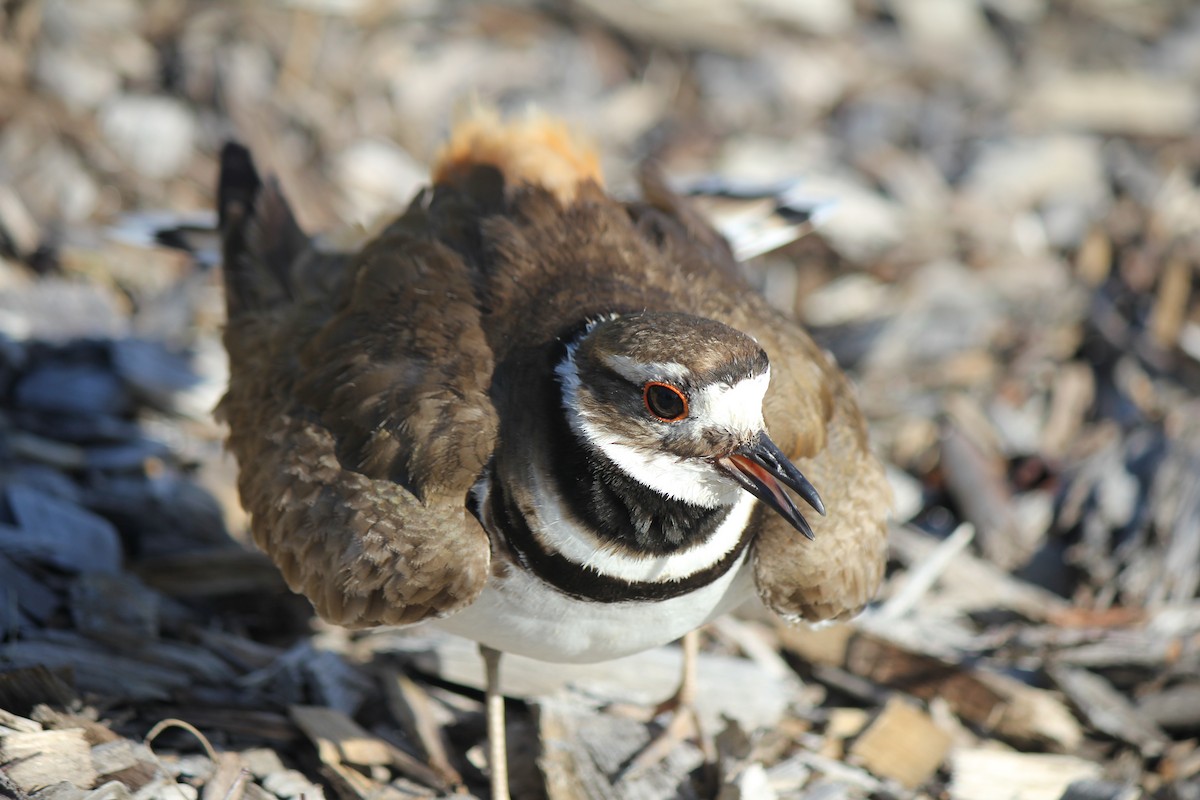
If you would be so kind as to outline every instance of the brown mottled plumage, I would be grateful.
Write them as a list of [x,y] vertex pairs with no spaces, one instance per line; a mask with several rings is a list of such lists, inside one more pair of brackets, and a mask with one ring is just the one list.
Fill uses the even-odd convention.
[[[458,131],[434,172],[443,182],[419,196],[404,215],[355,255],[318,255],[296,225],[274,183],[239,197],[230,178],[221,208],[226,244],[230,318],[224,339],[231,354],[231,384],[220,411],[231,424],[230,446],[242,468],[239,485],[258,544],[278,562],[292,588],[308,596],[324,618],[348,626],[406,623],[443,615],[473,601],[488,574],[488,539],[463,502],[496,443],[494,366],[523,357],[561,332],[563,318],[632,310],[682,310],[721,321],[756,338],[773,365],[764,411],[771,435],[821,491],[829,515],[812,520],[817,542],[807,543],[780,517],[760,507],[753,553],[758,592],[768,607],[786,617],[820,621],[854,614],[870,599],[882,576],[888,491],[879,464],[869,453],[864,424],[845,376],[804,332],[743,283],[726,242],[649,172],[643,181],[645,201],[625,204],[612,199],[599,187],[594,157],[577,147],[556,123],[534,119],[506,128],[485,117]],[[537,153],[549,153],[548,190],[536,175]]]
[[[472,606],[486,586],[528,563],[509,552],[516,539],[484,532],[502,515],[536,513],[538,475],[558,469],[550,455],[571,430],[549,420],[564,413],[563,347],[576,342],[579,371],[602,372],[614,348],[643,370],[664,350],[664,320],[677,320],[667,359],[699,386],[710,371],[769,358],[771,379],[762,406],[767,434],[818,490],[828,515],[810,519],[814,542],[797,534],[797,523],[759,502],[743,534],[758,595],[769,608],[789,620],[827,620],[853,615],[869,601],[883,575],[889,491],[847,379],[801,328],[748,287],[726,241],[650,170],[643,177],[643,200],[620,203],[603,190],[595,157],[555,123],[541,118],[506,124],[484,114],[458,128],[434,168],[434,184],[380,235],[355,254],[320,254],[299,229],[274,183],[261,183],[245,149],[230,144],[223,155],[220,213],[225,245],[231,385],[221,407],[240,468],[239,488],[258,544],[278,563],[291,588],[306,595],[325,619],[353,627],[444,618]],[[544,529],[525,544],[545,548],[553,538]],[[628,436],[659,424],[640,417]],[[619,600],[610,586],[597,603]]]

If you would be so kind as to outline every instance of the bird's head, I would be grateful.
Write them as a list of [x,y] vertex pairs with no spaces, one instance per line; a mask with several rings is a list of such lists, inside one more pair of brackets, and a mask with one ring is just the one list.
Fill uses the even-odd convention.
[[825,507],[814,487],[768,436],[763,415],[763,401],[771,376],[767,354],[751,337],[719,322],[685,314],[648,312],[610,317],[591,324],[557,369],[569,420],[576,434],[629,476],[657,492],[675,500],[706,507],[731,506],[749,491],[811,539],[811,528],[784,487],[792,490],[822,515]]

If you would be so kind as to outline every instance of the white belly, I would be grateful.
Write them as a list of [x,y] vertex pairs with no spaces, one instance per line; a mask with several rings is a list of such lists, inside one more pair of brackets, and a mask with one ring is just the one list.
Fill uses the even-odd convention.
[[492,577],[479,598],[465,610],[435,623],[439,627],[501,651],[552,662],[595,662],[617,658],[671,642],[754,596],[752,572],[744,553],[735,565],[717,580],[688,594],[665,600],[610,603],[581,600],[565,595],[520,568],[510,569],[504,579]]

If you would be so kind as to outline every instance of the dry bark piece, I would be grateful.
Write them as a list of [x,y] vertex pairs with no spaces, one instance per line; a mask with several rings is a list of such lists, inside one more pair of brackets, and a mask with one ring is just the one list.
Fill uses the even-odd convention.
[[756,754],[753,739],[735,722],[731,722],[714,737],[719,775],[719,787],[716,800],[753,800],[758,797],[767,800],[775,800],[777,795],[760,760],[755,758]]
[[689,796],[681,788],[690,773],[703,763],[703,754],[690,742],[675,747],[662,761],[633,776],[618,780],[619,772],[650,740],[651,730],[636,720],[599,712],[594,704],[584,702],[569,692],[564,691],[551,697],[540,697],[534,704],[542,750],[537,762],[545,778],[546,794],[550,800],[572,800],[585,797],[597,800],[653,800],[678,794]]
[[115,740],[94,745],[91,751],[93,765],[100,780],[105,782],[116,780],[136,792],[160,775],[160,770],[154,755],[150,749],[144,745],[127,739],[113,739]]
[[1200,683],[1193,682],[1181,684],[1147,694],[1139,699],[1138,708],[1142,717],[1165,730],[1184,732],[1200,728]]
[[943,697],[958,716],[984,725],[995,719],[1004,702],[1000,695],[976,679],[973,674],[959,665],[926,655],[912,652],[878,637],[863,634],[852,639],[844,666],[852,673],[884,685],[900,688],[916,697],[928,700],[936,696]]
[[15,641],[6,647],[0,658],[13,666],[44,666],[54,669],[66,668],[72,670],[75,683],[80,690],[144,700],[166,700],[172,692],[191,685],[193,679],[190,673],[210,662],[212,657],[205,653],[196,653],[197,648],[190,648],[197,659],[195,663],[188,661],[180,664],[180,659],[162,658],[167,662],[174,661],[178,666],[151,663],[169,646],[161,642],[149,642],[137,657],[119,655],[77,634],[45,631],[42,640]]
[[167,411],[175,410],[180,395],[195,387],[201,379],[192,368],[187,358],[180,353],[169,350],[166,343],[138,338],[126,338],[113,342],[110,348],[114,371],[130,386],[138,392],[139,399],[154,407]]
[[198,800],[199,793],[195,786],[187,783],[177,783],[169,777],[159,777],[140,789],[136,796],[130,793],[129,789],[122,783],[115,781],[111,781],[86,796],[82,800],[141,800],[145,798],[170,798],[170,800]]
[[14,456],[30,459],[42,466],[66,470],[79,470],[86,466],[86,454],[83,448],[73,444],[54,440],[28,431],[16,430],[9,433],[8,446]]
[[73,363],[47,360],[27,373],[16,385],[13,401],[16,408],[39,413],[51,413],[86,416],[125,416],[132,406],[128,391],[108,367],[90,363]]
[[175,459],[189,459],[185,447],[171,450],[151,439],[147,442],[128,443],[112,448],[87,448],[88,469],[103,471],[89,482],[83,499],[88,508],[116,523],[126,540],[136,540],[139,560],[210,550],[236,549],[223,522],[220,505],[206,489],[196,483],[195,477],[177,472],[170,466]]
[[[258,783],[247,780],[241,784],[240,788],[242,800],[278,800],[277,796],[263,787]],[[313,800],[321,800],[320,795],[310,794],[304,796]]]
[[35,621],[45,623],[49,618],[61,605],[61,600],[56,592],[48,588],[40,581],[4,555],[0,554],[0,587],[6,587],[2,591],[6,593],[11,592],[15,595],[16,604]]
[[342,796],[362,800],[411,800],[411,795],[385,782],[387,777],[383,776],[379,779],[365,775],[360,771],[342,764],[324,764],[321,771],[331,782]]
[[272,773],[284,771],[285,767],[278,754],[273,750],[266,748],[252,748],[239,753],[244,768],[257,778],[261,779]]
[[90,747],[81,728],[48,731],[19,732],[6,735],[0,743],[0,763],[8,777],[24,791],[32,792],[65,781],[81,789],[91,789],[97,777],[92,761]]
[[80,713],[60,710],[44,704],[35,707],[31,716],[47,730],[71,729],[82,729],[89,745],[94,746],[117,741],[120,737],[106,725],[96,719],[95,709],[86,708]]
[[1173,348],[1178,342],[1181,331],[1186,318],[1191,291],[1193,266],[1183,254],[1175,253],[1164,263],[1150,319],[1150,330],[1156,344],[1163,349]]
[[10,732],[34,732],[43,730],[43,726],[36,721],[23,717],[11,712],[7,711],[0,707],[0,729],[9,729],[7,730],[0,730],[0,735],[4,735]]
[[892,619],[898,619],[912,612],[958,555],[966,550],[975,535],[975,528],[968,523],[963,523],[932,552],[909,570],[898,589],[893,586],[888,598],[873,614],[873,623],[877,625]]
[[1168,443],[1167,457],[1154,476],[1151,502],[1156,526],[1161,532],[1161,545],[1140,552],[1126,571],[1131,574],[1137,566],[1141,575],[1130,574],[1136,584],[1132,587],[1143,592],[1148,605],[1193,603],[1200,594],[1200,426],[1197,422],[1196,405],[1192,403],[1175,411],[1176,436]]
[[[1016,578],[992,564],[961,551],[952,560],[949,566],[940,576],[941,592],[936,602],[945,604],[949,594],[956,610],[963,613],[976,610],[1009,609],[1037,621],[1045,620],[1048,615],[1065,611],[1070,606],[1061,596]],[[931,535],[906,526],[892,528],[889,535],[889,546],[893,556],[911,567],[928,559],[939,547],[940,541]]]
[[1171,785],[1177,785],[1189,780],[1195,783],[1200,777],[1200,748],[1194,740],[1176,743],[1171,746],[1160,762],[1156,771],[1156,776]]
[[794,673],[791,667],[781,656],[778,638],[772,625],[741,620],[731,614],[717,618],[709,624],[708,629],[719,640],[730,643],[757,666],[775,679],[794,682]]
[[[135,800],[129,788],[124,783],[113,780],[105,783],[83,796],[82,800]],[[194,800],[195,794],[194,789],[189,786],[185,786],[172,794],[179,800]],[[175,788],[174,783],[161,778],[158,783],[162,786],[170,785]],[[188,788],[192,790],[191,794],[187,793]]]
[[10,555],[24,554],[71,572],[100,571],[117,572],[121,567],[122,549],[116,529],[106,519],[27,486],[13,485],[8,488],[7,497],[19,527],[0,530],[0,551],[5,551]]
[[847,797],[864,798],[873,793],[885,792],[889,784],[873,776],[863,768],[823,756],[807,750],[800,750],[793,756],[793,760],[811,770],[824,776],[827,782],[817,781],[810,785],[803,796],[815,798],[823,797],[822,788],[829,790],[832,786],[838,790],[833,797]]
[[1086,236],[1076,255],[1075,262],[1076,273],[1087,284],[1094,287],[1100,285],[1108,276],[1112,268],[1113,258],[1112,241],[1102,227],[1094,227]]
[[1084,714],[1095,728],[1109,735],[1138,747],[1145,756],[1152,757],[1159,755],[1164,751],[1168,740],[1164,733],[1106,680],[1092,672],[1059,664],[1049,668],[1049,674],[1063,691]]
[[984,683],[1007,700],[998,719],[994,721],[994,730],[1001,737],[1022,745],[1043,746],[1053,750],[1071,752],[1078,748],[1084,737],[1084,730],[1065,704],[1054,693],[1026,685],[1008,676],[984,673],[980,675]]
[[1030,540],[1013,510],[1012,496],[1003,472],[1003,465],[995,455],[986,453],[965,433],[954,424],[947,424],[944,428],[941,443],[942,470],[948,490],[961,507],[964,517],[975,526],[980,547],[989,561],[1006,571],[1025,564],[1036,549],[1038,542]]
[[784,648],[794,653],[808,663],[838,666],[844,663],[849,644],[856,632],[853,625],[842,623],[837,623],[818,628],[803,626],[795,626],[779,625],[777,630]]
[[222,659],[233,664],[240,670],[248,672],[269,667],[284,654],[280,649],[230,632],[213,629],[199,629],[194,632],[198,642],[211,652],[220,654]]
[[1061,366],[1054,378],[1050,409],[1041,433],[1041,450],[1047,458],[1061,458],[1077,439],[1080,430],[1084,427],[1086,415],[1095,400],[1095,379],[1092,367],[1086,363],[1072,362]]
[[264,777],[262,783],[264,788],[278,797],[289,798],[298,798],[302,797],[306,800],[324,800],[324,790],[312,782],[298,771],[290,769],[272,773]]
[[[79,788],[68,782],[63,781],[42,789],[36,793],[38,800],[82,800],[96,794],[99,790],[90,792]],[[14,784],[9,781],[0,772],[0,787],[9,791],[16,800],[30,800],[31,796],[22,791]],[[113,800],[132,800],[128,790],[121,786],[118,787],[126,792],[123,796],[113,798]]]
[[306,685],[320,704],[341,712],[349,717],[357,712],[374,687],[369,678],[359,669],[351,664],[339,653],[326,649],[313,647],[309,642],[285,655],[284,661],[291,661],[294,657]]
[[200,729],[207,731],[220,731],[232,736],[243,736],[260,741],[264,740],[282,745],[295,741],[298,737],[296,726],[288,717],[271,711],[231,707],[192,705],[154,707],[151,711],[159,718],[183,719]]
[[336,764],[347,763],[362,766],[378,766],[390,764],[393,759],[390,746],[360,726],[344,713],[330,708],[311,706],[291,706],[290,716],[317,748],[319,757],[325,764]]
[[[859,735],[871,720],[869,712],[862,708],[846,707],[838,707],[831,710],[824,733],[827,742],[851,739]],[[840,746],[834,752],[829,754],[832,757],[841,757]]]
[[0,242],[10,246],[19,258],[33,256],[42,236],[37,224],[20,198],[9,185],[0,186]]
[[[1074,642],[1064,636],[1064,631],[1052,628],[1044,631],[1030,630],[1031,640],[1036,640],[1038,633],[1044,633],[1047,643],[1061,647],[1054,657],[1054,663],[1096,669],[1137,667],[1152,670],[1170,663],[1200,667],[1200,648],[1187,649],[1181,646],[1187,639],[1161,633],[1149,627],[1134,628],[1107,626],[1093,614],[1092,619],[1101,633],[1086,635]],[[1111,614],[1118,620],[1131,612],[1123,610],[1112,610]]]
[[962,800],[1059,800],[1070,785],[1076,781],[1100,778],[1101,768],[1096,763],[1072,756],[1022,753],[988,748],[965,748],[954,751],[951,756],[951,795]]
[[[906,645],[885,639],[878,631],[856,631],[845,625],[851,634],[843,641],[844,633],[808,632],[780,633],[784,646],[806,657],[817,651],[811,643],[823,635],[839,643],[842,659],[840,666],[850,673],[872,683],[893,687],[925,700],[942,697],[958,716],[1015,742],[1049,744],[1057,749],[1072,750],[1081,742],[1083,733],[1070,711],[1049,692],[1024,685],[1011,678],[956,664],[943,658],[913,651]],[[827,658],[838,653],[836,648],[821,656]]]
[[233,752],[221,752],[216,759],[216,768],[212,777],[206,781],[201,794],[201,800],[241,800],[249,773],[245,770],[238,754]]
[[386,700],[391,715],[404,729],[410,740],[418,743],[435,775],[436,781],[430,785],[437,786],[439,782],[453,786],[462,784],[462,778],[450,761],[443,738],[434,715],[432,702],[425,690],[405,674],[393,669],[387,669],[382,677]]
[[895,780],[907,788],[914,789],[932,777],[950,750],[951,736],[938,727],[928,715],[906,700],[895,696],[889,700],[880,714],[850,748],[850,754],[859,759],[873,774]]
[[[239,789],[241,796],[241,800],[278,800],[277,796],[250,780],[246,780],[241,782]],[[320,800],[319,796],[305,795],[306,797],[313,796],[313,800]]]
[[71,583],[68,595],[73,622],[78,631],[100,641],[137,643],[158,638],[160,596],[127,575],[93,572],[81,575]]
[[1143,796],[1141,790],[1134,786],[1122,783],[1090,779],[1084,779],[1072,782],[1063,794],[1060,800],[1137,800]]
[[1024,94],[1016,112],[1017,118],[1026,122],[1051,128],[1081,128],[1120,135],[1179,136],[1193,130],[1200,116],[1200,104],[1186,82],[1140,72],[1090,72],[1057,73],[1038,82]]

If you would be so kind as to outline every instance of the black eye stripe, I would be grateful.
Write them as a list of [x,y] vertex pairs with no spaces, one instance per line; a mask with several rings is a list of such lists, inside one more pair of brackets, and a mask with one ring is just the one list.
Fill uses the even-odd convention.
[[662,421],[674,422],[686,418],[688,411],[688,405],[686,397],[681,390],[668,384],[653,381],[645,384],[643,391],[643,398],[646,408],[653,416]]

